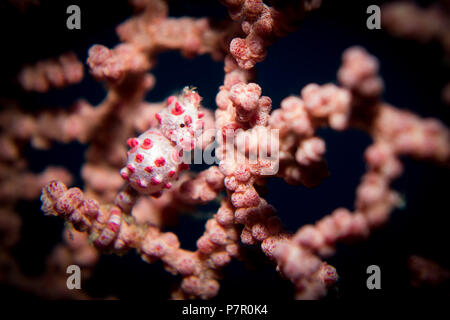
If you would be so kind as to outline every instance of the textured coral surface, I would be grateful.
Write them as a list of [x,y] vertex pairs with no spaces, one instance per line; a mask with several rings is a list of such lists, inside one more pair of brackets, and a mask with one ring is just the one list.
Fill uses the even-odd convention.
[[[380,1],[383,14],[381,31],[366,28],[367,4],[361,0],[346,6],[323,0],[236,0],[177,2],[158,0],[136,0],[113,3],[110,15],[104,4],[82,4],[82,30],[65,30],[65,14],[48,23],[48,29],[61,24],[53,36],[40,28],[38,40],[21,41],[21,34],[34,34],[25,27],[7,38],[11,66],[6,68],[0,111],[0,277],[2,292],[56,299],[143,297],[182,299],[209,299],[234,296],[307,299],[372,296],[365,286],[368,265],[380,265],[388,296],[412,291],[422,285],[447,292],[449,280],[445,232],[450,155],[450,139],[448,101],[449,3],[443,0],[426,7]],[[54,7],[44,2],[18,8],[14,0],[3,5],[14,15],[3,24],[47,17],[65,6],[63,2]],[[66,285],[68,265],[81,266],[82,290],[69,290]],[[32,59],[20,56],[36,43],[49,44]]]

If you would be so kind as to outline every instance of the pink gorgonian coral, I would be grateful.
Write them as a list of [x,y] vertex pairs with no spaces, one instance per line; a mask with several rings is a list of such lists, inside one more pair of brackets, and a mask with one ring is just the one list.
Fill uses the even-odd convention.
[[[310,13],[327,9],[326,0],[273,1],[251,0],[220,0],[228,16],[221,21],[217,18],[172,17],[169,4],[162,0],[130,1],[135,13],[115,28],[121,43],[112,48],[97,44],[90,46],[86,62],[91,78],[103,84],[107,91],[105,98],[95,106],[82,98],[66,109],[29,110],[20,106],[20,99],[0,101],[9,107],[0,111],[0,243],[6,253],[1,255],[0,281],[48,298],[89,298],[87,291],[69,291],[65,284],[67,265],[81,266],[83,282],[90,278],[102,253],[123,255],[131,250],[148,263],[161,262],[165,270],[179,278],[179,283],[171,292],[172,299],[212,299],[219,294],[226,267],[234,261],[246,261],[249,266],[265,258],[282,277],[292,283],[295,299],[317,299],[325,297],[338,283],[340,271],[329,262],[341,242],[350,243],[367,239],[378,229],[388,223],[391,213],[406,202],[392,184],[406,171],[404,159],[410,157],[448,170],[450,162],[450,132],[445,121],[422,117],[413,112],[395,107],[384,100],[384,91],[396,86],[379,74],[384,61],[357,44],[344,50],[335,83],[309,83],[282,99],[276,99],[264,81],[256,77],[256,66],[271,57],[270,47],[280,39],[298,30]],[[308,209],[305,198],[283,195],[284,189],[273,191],[269,182],[278,179],[292,185],[312,188],[321,185],[333,172],[326,159],[330,147],[324,133],[329,129],[340,132],[359,130],[372,139],[363,154],[366,169],[356,189],[354,205],[350,208],[338,207],[328,214],[296,226],[285,225],[282,214],[301,215]],[[42,213],[65,220],[63,243],[56,246],[50,254],[44,276],[34,279],[22,274],[14,259],[11,249],[19,239],[21,220],[14,210],[20,201],[37,199],[40,195]],[[182,85],[164,89],[164,100],[150,103],[152,90],[158,91],[157,57],[175,49],[188,59],[205,54],[223,65],[224,77],[215,94],[215,101],[195,82],[202,70],[196,69]],[[76,85],[84,79],[84,66],[74,52],[23,66],[16,78],[21,90],[41,94],[52,89]],[[449,27],[444,18],[449,12],[438,6],[423,12],[411,5],[386,6],[385,23],[393,33],[423,41],[437,40],[445,46],[449,34],[433,24]],[[53,142],[86,144],[83,161],[74,176],[65,168],[50,166],[40,173],[30,172],[24,155],[28,146],[42,150],[50,149]],[[169,227],[183,215],[205,220],[205,228],[191,249],[185,246],[180,235]],[[415,284],[448,278],[448,271],[423,258],[408,261],[415,275]],[[293,203],[288,213],[278,214],[270,194],[277,194],[281,202]],[[288,77],[275,73],[270,80],[278,90]],[[184,74],[179,66],[167,72],[174,83]],[[404,15],[419,19],[421,28],[403,19]],[[321,196],[318,206],[334,196],[329,193]],[[214,213],[205,214],[204,210],[215,206]],[[309,75],[298,74],[298,83]],[[440,278],[429,274],[438,269]],[[49,290],[38,289],[45,283]],[[302,63],[293,59],[291,66]],[[417,270],[425,265],[427,272]]]

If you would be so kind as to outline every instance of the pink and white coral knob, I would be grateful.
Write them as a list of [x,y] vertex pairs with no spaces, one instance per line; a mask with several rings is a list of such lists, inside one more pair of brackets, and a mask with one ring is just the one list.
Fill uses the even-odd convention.
[[179,172],[183,167],[180,157],[179,150],[158,130],[152,129],[145,132],[138,137],[129,139],[128,144],[131,148],[128,152],[128,159],[127,164],[120,172],[122,177],[129,182],[132,187],[141,193],[157,196],[165,188],[170,189],[173,181],[178,178]]
[[129,182],[132,187],[141,193],[159,196],[164,188],[170,189],[174,180],[178,179],[180,171],[188,168],[188,165],[182,162],[183,151],[189,151],[193,149],[195,145],[195,140],[201,133],[203,126],[203,114],[199,109],[201,98],[195,90],[186,86],[178,97],[170,96],[167,100],[167,107],[156,115],[160,125],[158,129],[151,129],[145,132],[138,137],[129,139],[128,144],[131,149],[127,153],[128,157],[127,164],[120,172],[122,177]]
[[157,114],[156,116],[160,124],[160,128],[163,135],[186,151],[193,150],[195,143],[195,138],[199,136],[204,124],[202,118],[204,114],[199,109],[201,98],[195,90],[185,87],[182,92],[178,97],[174,96],[170,96],[167,100],[167,107]]

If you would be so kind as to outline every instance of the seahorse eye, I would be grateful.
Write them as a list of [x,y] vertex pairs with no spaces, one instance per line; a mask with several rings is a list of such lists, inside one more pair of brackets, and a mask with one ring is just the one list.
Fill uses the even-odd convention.
[[185,127],[185,125],[186,124],[182,123],[180,125],[181,128]]

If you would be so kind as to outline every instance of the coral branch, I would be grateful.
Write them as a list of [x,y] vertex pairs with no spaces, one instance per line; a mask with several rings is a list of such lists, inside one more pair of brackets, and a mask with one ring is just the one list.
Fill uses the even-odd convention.
[[56,58],[37,62],[36,64],[24,67],[19,74],[19,81],[24,90],[29,91],[45,92],[53,88],[60,88],[81,82],[84,75],[83,65],[77,58],[73,52],[68,52]]

